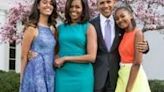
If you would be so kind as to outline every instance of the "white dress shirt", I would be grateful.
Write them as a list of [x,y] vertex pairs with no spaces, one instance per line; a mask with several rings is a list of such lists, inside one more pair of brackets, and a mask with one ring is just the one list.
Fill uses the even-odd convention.
[[115,24],[113,15],[112,15],[108,18],[104,17],[101,13],[100,16],[100,25],[102,34],[103,36],[103,40],[105,35],[105,31],[104,28],[105,30],[106,20],[110,20],[111,28],[111,39],[112,45],[115,37]]

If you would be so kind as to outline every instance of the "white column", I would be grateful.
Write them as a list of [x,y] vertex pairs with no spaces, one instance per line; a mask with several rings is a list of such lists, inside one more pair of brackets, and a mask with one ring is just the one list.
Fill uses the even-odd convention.
[[[21,43],[17,44],[16,45],[16,57],[15,68],[17,73],[20,73],[21,66],[20,68],[21,64]],[[21,22],[18,22],[17,25],[17,32],[19,32],[23,31],[23,27],[24,27]]]
[[17,73],[20,73],[20,69],[21,61],[21,44],[17,44],[16,47],[16,57],[15,68]]

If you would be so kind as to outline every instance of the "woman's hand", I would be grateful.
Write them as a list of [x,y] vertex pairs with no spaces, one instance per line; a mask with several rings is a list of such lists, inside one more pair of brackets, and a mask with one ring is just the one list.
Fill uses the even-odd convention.
[[60,68],[62,65],[63,67],[63,65],[65,61],[64,57],[60,58],[55,59],[55,63],[54,61],[55,67],[56,67]]

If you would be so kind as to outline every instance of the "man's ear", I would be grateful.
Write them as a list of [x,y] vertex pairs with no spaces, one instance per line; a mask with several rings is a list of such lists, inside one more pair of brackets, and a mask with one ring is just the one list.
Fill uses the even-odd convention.
[[119,0],[113,0],[114,4],[117,4],[115,3]]

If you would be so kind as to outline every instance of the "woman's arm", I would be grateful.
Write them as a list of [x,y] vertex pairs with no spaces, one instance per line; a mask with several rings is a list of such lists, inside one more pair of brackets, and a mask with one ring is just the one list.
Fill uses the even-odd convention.
[[93,26],[93,25],[90,24],[88,29],[87,32],[87,49],[86,47],[87,51],[87,54],[80,56],[67,56],[60,58],[59,58],[55,60],[57,67],[59,64],[59,66],[63,64],[65,62],[69,62],[67,61],[82,63],[90,62],[94,63],[96,57],[97,51],[97,37],[95,29]]
[[[58,43],[58,32],[56,28],[52,26],[51,27],[52,32],[53,30],[55,41],[56,39],[56,44],[54,48],[55,56],[54,56],[56,60],[58,58],[59,58],[58,54],[57,54],[59,49],[57,48],[59,48]],[[54,66],[57,66],[55,64],[55,60],[54,61]]]
[[25,30],[23,37],[22,44],[21,60],[21,75],[20,73],[22,79],[23,71],[24,73],[24,68],[25,68],[27,63],[28,57],[27,58],[31,45],[31,44],[33,40],[36,35],[36,29],[32,27],[27,27]]
[[[139,52],[139,51],[136,46],[135,44],[135,55],[135,56],[133,65],[132,65],[129,77],[128,83],[126,88],[126,92],[131,92],[131,91],[133,87],[134,82],[135,84],[136,77],[137,77],[141,62],[142,62],[142,52]],[[142,32],[141,31],[137,31],[135,35],[135,43],[134,44],[138,43],[136,42],[143,41],[144,38]]]

